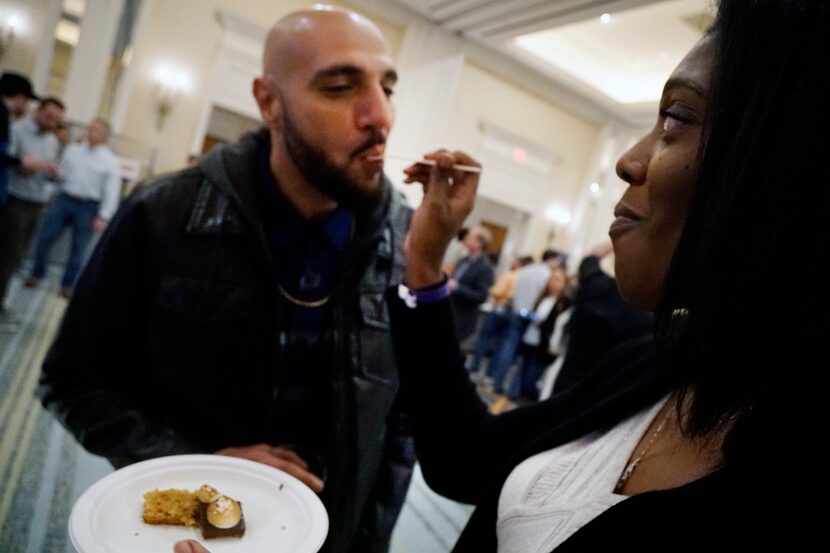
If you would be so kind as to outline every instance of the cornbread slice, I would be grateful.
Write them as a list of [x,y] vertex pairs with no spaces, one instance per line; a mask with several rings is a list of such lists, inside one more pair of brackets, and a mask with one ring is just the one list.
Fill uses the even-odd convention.
[[144,494],[144,502],[143,519],[145,523],[157,525],[161,524],[198,527],[199,523],[196,517],[199,503],[195,493],[185,490],[175,489],[161,490],[157,489]]

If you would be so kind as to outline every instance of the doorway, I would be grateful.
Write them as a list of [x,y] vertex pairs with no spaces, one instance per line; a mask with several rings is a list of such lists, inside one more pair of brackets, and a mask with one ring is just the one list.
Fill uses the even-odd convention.
[[226,109],[218,106],[214,105],[211,110],[206,133],[201,146],[201,154],[207,153],[217,145],[234,142],[240,138],[243,134],[259,129],[262,125],[261,121],[246,116]]

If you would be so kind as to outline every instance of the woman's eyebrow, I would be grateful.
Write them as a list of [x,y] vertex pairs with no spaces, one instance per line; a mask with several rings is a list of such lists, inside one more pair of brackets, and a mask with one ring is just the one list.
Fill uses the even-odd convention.
[[685,88],[690,90],[702,98],[706,98],[706,88],[696,81],[685,77],[671,77],[666,83],[664,87],[664,93],[674,88]]

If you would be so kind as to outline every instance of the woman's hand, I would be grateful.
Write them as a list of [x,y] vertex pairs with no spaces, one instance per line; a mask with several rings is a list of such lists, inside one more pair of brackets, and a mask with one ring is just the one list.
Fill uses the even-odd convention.
[[435,160],[436,166],[430,166],[417,163],[405,169],[406,183],[419,182],[423,184],[424,196],[421,204],[414,214],[404,246],[407,265],[404,283],[411,288],[422,288],[438,283],[443,277],[441,265],[447,248],[473,208],[480,174],[452,169],[454,164],[481,167],[476,161],[465,153],[457,151],[438,150],[423,157],[429,160]]

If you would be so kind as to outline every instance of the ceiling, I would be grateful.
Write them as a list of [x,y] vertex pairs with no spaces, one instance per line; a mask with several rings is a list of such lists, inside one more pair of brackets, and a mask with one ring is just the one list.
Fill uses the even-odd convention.
[[543,77],[549,83],[574,94],[608,112],[635,117],[639,114],[652,111],[667,77],[712,20],[714,11],[711,0],[385,0],[384,4],[394,4],[474,43],[479,47],[510,60]]

